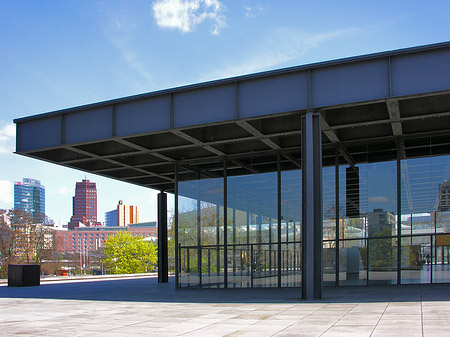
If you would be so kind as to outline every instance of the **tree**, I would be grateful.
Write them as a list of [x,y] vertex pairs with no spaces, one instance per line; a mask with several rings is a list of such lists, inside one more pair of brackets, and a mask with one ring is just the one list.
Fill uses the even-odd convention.
[[157,249],[153,243],[131,236],[131,234],[124,232],[118,232],[111,236],[109,236],[105,243],[104,252],[106,257],[103,262],[110,268],[112,273],[118,274],[143,273],[153,271],[157,261]]
[[[4,210],[0,210],[0,252],[1,266],[0,271],[1,277],[6,277],[7,273],[7,265],[15,263],[32,263],[41,264],[44,259],[49,260],[53,259],[54,253],[54,230],[47,225],[40,224],[35,224],[32,216],[28,213],[19,209],[12,209],[8,211]],[[44,215],[47,224],[53,223]]]
[[174,271],[175,269],[175,222],[174,213],[172,209],[169,216],[168,217],[168,255],[169,267],[169,271]]
[[373,235],[373,237],[381,237],[383,238],[370,240],[369,245],[369,261],[371,269],[381,269],[392,268],[396,266],[396,254],[393,248],[392,242],[392,238],[388,238],[393,234],[391,228],[385,227],[386,228],[381,228],[379,232]]
[[0,263],[1,261],[0,270],[0,278],[7,278],[7,266],[10,262],[14,256],[14,234],[11,228],[7,222],[7,210],[0,210]]

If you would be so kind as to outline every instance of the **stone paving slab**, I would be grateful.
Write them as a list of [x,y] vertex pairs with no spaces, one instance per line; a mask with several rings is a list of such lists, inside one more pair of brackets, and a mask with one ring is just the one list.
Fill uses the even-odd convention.
[[168,284],[158,284],[155,277],[134,278],[55,282],[47,282],[38,287],[12,288],[0,285],[0,336],[91,336],[95,334],[106,336],[231,336],[275,336],[280,337],[303,336],[450,336],[450,285],[395,286],[356,288],[325,288],[323,301],[301,301],[299,289],[175,289],[172,278]]

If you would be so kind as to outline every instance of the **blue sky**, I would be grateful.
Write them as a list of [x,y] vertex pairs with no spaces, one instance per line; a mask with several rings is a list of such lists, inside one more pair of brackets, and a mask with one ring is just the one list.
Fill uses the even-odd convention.
[[[94,102],[193,83],[261,71],[450,40],[450,1],[343,1],[163,0],[124,0],[120,1],[108,0],[3,0],[0,4],[0,208],[11,208],[13,204],[13,183],[25,177],[39,179],[46,188],[46,213],[57,223],[66,224],[72,212],[72,198],[76,182],[85,177],[85,173],[65,168],[13,154],[15,131],[12,119]],[[139,206],[142,221],[156,220],[156,192],[93,175],[87,175],[88,179],[96,182],[98,191],[98,219],[104,221],[104,212],[113,209],[119,200]]]

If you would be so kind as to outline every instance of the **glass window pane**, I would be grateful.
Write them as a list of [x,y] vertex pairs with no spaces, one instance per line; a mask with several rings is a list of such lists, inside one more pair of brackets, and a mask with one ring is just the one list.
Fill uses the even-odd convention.
[[277,172],[231,176],[227,177],[227,203],[228,207],[227,214],[228,218],[227,229],[228,259],[228,288],[237,287],[241,288],[254,287],[278,287],[277,272],[277,213]]
[[339,285],[343,286],[366,285],[367,283],[367,253],[366,240],[361,239],[359,240],[346,240],[340,242],[339,257],[339,264],[340,268],[339,279]]
[[[450,281],[449,256],[450,238],[446,233],[450,233],[450,156],[426,156],[426,157],[406,159],[401,161],[402,191],[402,259],[402,283],[428,283],[432,281],[437,283]],[[432,152],[431,144],[427,149]]]
[[302,174],[300,170],[281,171],[281,248],[281,287],[300,287],[302,275],[301,272],[301,231],[302,209]]
[[431,271],[430,267],[431,261],[431,248],[430,235],[423,236],[407,237],[402,238],[401,259],[401,284],[409,284],[430,283],[431,277]]
[[195,179],[188,181],[182,181],[178,183],[178,237],[180,258],[179,265],[179,286],[223,287],[224,278],[223,271],[224,262],[223,245],[223,178],[215,179]]
[[369,284],[374,285],[393,284],[397,284],[397,243],[395,238],[381,238],[379,239],[371,239],[368,241],[369,275]]

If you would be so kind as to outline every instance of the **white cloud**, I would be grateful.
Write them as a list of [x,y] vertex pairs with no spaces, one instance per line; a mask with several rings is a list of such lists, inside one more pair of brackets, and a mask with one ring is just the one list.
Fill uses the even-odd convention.
[[67,186],[64,186],[60,188],[57,192],[58,195],[65,195],[69,194],[70,190]]
[[10,123],[9,123],[5,125],[0,129],[0,154],[10,153],[14,151],[14,141],[16,133],[16,129],[14,124]]
[[359,31],[357,28],[353,28],[342,30],[323,33],[309,33],[302,31],[283,28],[278,28],[273,31],[261,41],[245,55],[238,55],[239,60],[234,59],[228,64],[217,68],[221,70],[208,74],[207,78],[201,80],[208,80],[247,74],[273,69],[277,67],[284,66],[289,62],[295,61],[311,50],[330,40],[341,38]]
[[245,11],[245,16],[248,18],[255,18],[259,15],[264,11],[264,7],[263,6],[258,4],[259,5],[253,6],[255,7],[247,6],[243,6],[243,7]]
[[12,193],[13,185],[10,181],[6,180],[0,180],[0,202],[7,203],[13,202],[12,201]]
[[112,17],[108,22],[108,24],[105,29],[105,34],[111,43],[119,52],[125,63],[132,72],[133,76],[127,76],[126,79],[129,83],[127,84],[133,91],[138,92],[148,91],[151,88],[155,87],[154,79],[151,73],[134,45],[136,44],[136,30],[138,26],[132,17],[124,15],[118,15]]
[[184,33],[190,32],[198,25],[208,19],[213,21],[213,29],[211,30],[211,34],[218,35],[220,31],[225,25],[225,16],[220,14],[223,7],[219,0],[158,0],[153,2],[152,8],[154,16],[159,27],[171,29],[177,29]]
[[146,68],[142,63],[138,55],[130,48],[118,42],[115,46],[118,48],[129,67],[142,77],[144,80],[143,90],[149,89],[146,87],[151,87],[154,85],[153,76]]
[[369,197],[368,200],[369,202],[378,203],[385,203],[390,202],[389,198],[388,198],[384,196],[372,196],[374,197]]

